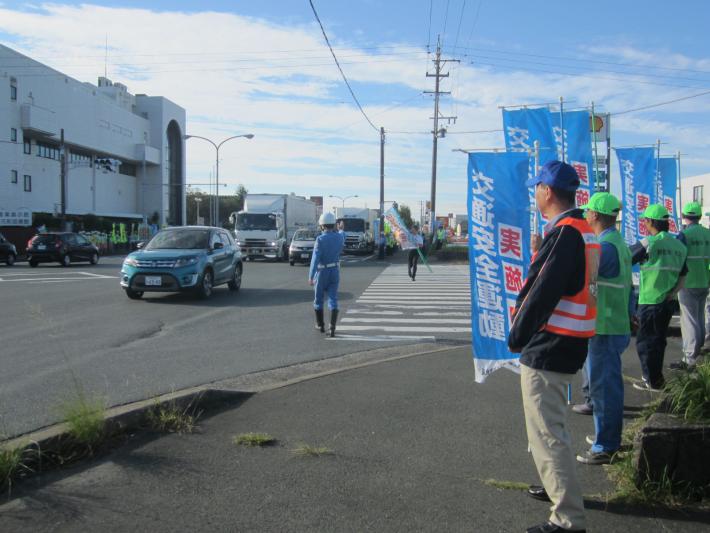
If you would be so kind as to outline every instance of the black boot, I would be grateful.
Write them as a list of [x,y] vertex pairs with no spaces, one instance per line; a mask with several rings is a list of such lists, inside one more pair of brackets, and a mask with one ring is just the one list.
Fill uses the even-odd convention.
[[334,337],[335,335],[336,324],[338,315],[338,311],[339,310],[335,309],[330,311],[332,312],[331,313],[330,318],[331,318],[330,325],[330,337]]
[[315,329],[316,329],[323,333],[325,332],[324,319],[324,313],[323,309],[316,309],[315,312],[316,318]]

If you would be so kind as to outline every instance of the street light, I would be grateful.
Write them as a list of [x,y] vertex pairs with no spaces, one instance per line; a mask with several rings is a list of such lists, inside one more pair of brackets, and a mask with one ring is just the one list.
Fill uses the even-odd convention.
[[194,200],[196,204],[196,225],[200,225],[200,221],[199,210],[202,199],[201,197],[195,196]]
[[358,195],[354,195],[343,197],[336,195],[329,195],[329,198],[337,198],[341,200],[342,202],[342,207],[344,210],[345,202],[345,201],[351,198],[355,198],[359,197]]
[[227,138],[218,143],[218,144],[208,138],[196,135],[185,135],[184,139],[197,138],[209,142],[216,149],[216,170],[215,174],[216,194],[216,203],[214,217],[214,225],[220,225],[219,210],[219,151],[222,145],[231,140],[237,138],[243,138],[252,139],[255,134],[242,134],[240,135],[235,135]]

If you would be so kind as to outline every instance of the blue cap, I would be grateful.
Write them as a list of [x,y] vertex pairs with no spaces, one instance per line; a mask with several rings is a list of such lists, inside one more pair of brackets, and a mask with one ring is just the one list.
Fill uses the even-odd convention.
[[526,186],[535,186],[540,183],[556,188],[569,191],[576,190],[579,186],[580,182],[575,169],[569,164],[559,161],[550,161],[544,164],[537,176],[526,181]]

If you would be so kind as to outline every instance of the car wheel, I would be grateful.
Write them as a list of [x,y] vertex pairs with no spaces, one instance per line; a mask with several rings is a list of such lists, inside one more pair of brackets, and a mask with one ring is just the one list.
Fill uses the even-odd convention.
[[92,253],[91,257],[90,258],[90,264],[95,265],[98,263],[99,259],[99,257],[97,253]]
[[30,267],[35,268],[38,266],[38,262],[35,260],[29,260],[29,263]]
[[69,254],[68,253],[61,256],[60,261],[60,262],[63,267],[67,267],[70,266],[71,262],[71,258]]
[[203,273],[201,282],[197,289],[198,296],[203,299],[207,299],[211,296],[213,289],[213,275],[211,270],[205,270],[205,272]]
[[10,253],[9,253],[6,259],[6,263],[9,267],[10,266],[14,265],[16,258],[14,254]]
[[239,263],[234,270],[233,278],[228,283],[228,288],[232,291],[238,291],[241,286],[242,272],[242,268]]
[[144,295],[143,291],[135,291],[131,289],[125,289],[126,294],[129,299],[135,300],[139,299]]

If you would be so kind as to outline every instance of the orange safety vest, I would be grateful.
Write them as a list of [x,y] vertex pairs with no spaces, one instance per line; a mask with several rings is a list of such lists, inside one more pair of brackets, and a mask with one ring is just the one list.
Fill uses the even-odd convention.
[[594,336],[597,310],[596,305],[596,290],[597,276],[601,252],[601,247],[592,229],[585,220],[570,217],[566,217],[557,222],[556,226],[570,226],[579,232],[584,240],[585,246],[585,282],[581,291],[571,296],[563,296],[553,311],[543,329],[549,332],[560,335],[583,338],[590,338]]

